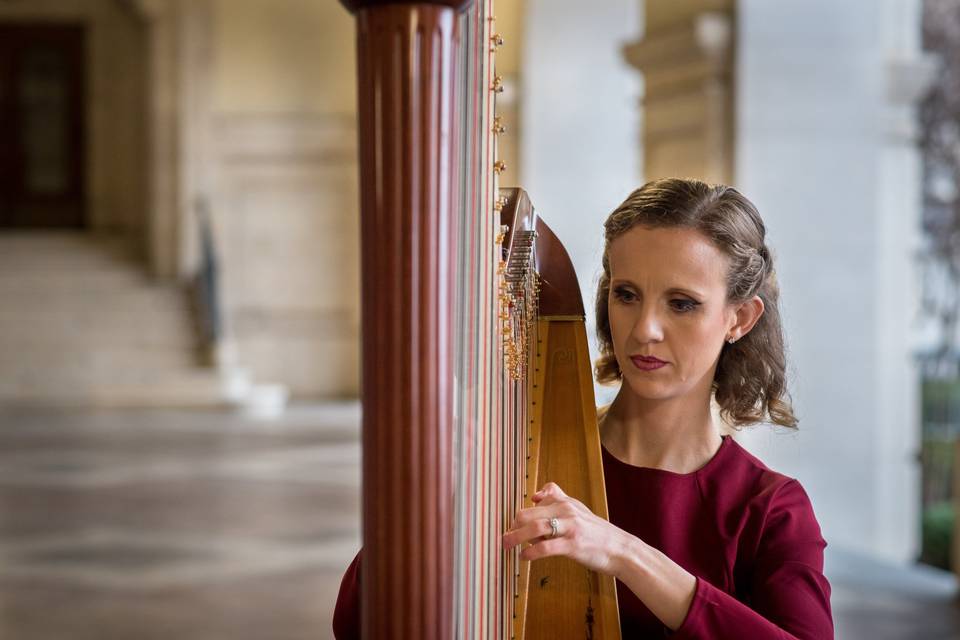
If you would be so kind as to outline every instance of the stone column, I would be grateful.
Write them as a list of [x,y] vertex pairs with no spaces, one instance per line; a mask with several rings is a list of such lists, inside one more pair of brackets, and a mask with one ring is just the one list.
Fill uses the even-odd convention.
[[919,553],[921,467],[918,461],[922,437],[920,397],[921,379],[919,362],[912,354],[918,345],[917,320],[920,316],[920,276],[916,256],[921,249],[922,161],[918,145],[920,133],[916,107],[937,77],[934,57],[921,51],[921,0],[885,0],[877,7],[881,14],[880,37],[884,52],[881,75],[883,95],[879,113],[878,191],[875,236],[878,256],[876,278],[877,303],[875,344],[878,411],[872,439],[877,458],[873,473],[877,496],[872,551],[897,561],[912,562]]
[[737,183],[758,207],[766,223],[782,290],[781,307],[788,347],[788,386],[801,423],[795,434],[764,427],[745,431],[739,441],[773,469],[799,479],[811,498],[830,551],[846,548],[904,564],[915,560],[918,540],[918,381],[912,325],[919,293],[912,262],[920,218],[920,168],[915,141],[914,106],[930,79],[929,66],[919,49],[920,0],[837,3],[830,0],[791,0],[774,4],[763,0],[740,0],[738,4]]
[[209,111],[211,9],[210,0],[124,0],[125,4],[140,15],[147,25],[148,89],[147,109],[148,149],[147,158],[148,206],[146,247],[151,271],[157,278],[183,278],[191,274],[198,260],[196,224],[194,216],[198,196],[209,188],[208,166],[210,160],[208,130]]
[[623,50],[626,60],[644,75],[642,141],[644,171],[647,179],[669,176],[693,177],[712,182],[731,183],[733,179],[733,98],[734,0],[677,3],[670,0],[650,0],[644,4],[644,34],[640,40],[626,45]]

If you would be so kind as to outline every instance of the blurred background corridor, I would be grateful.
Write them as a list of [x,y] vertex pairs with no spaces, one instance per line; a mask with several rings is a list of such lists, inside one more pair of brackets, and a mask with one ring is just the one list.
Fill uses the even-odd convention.
[[305,639],[331,637],[330,622],[341,574],[359,545],[359,405],[350,403],[292,408],[268,424],[223,411],[118,409],[102,411],[0,410],[0,559],[0,637],[15,639],[99,640],[104,639]]
[[[360,262],[354,18],[335,0],[0,0],[0,383],[0,638],[18,640],[331,639],[330,619],[341,575],[360,545]],[[497,29],[506,42],[496,58],[504,89],[496,103],[508,133],[500,141],[501,185],[521,185],[571,254],[589,310],[598,278],[604,217],[648,178],[677,175],[733,184],[755,201],[767,224],[781,289],[793,398],[801,423],[795,434],[762,425],[736,434],[737,440],[777,471],[798,478],[810,495],[825,536],[838,639],[959,638],[960,502],[960,351],[956,348],[960,298],[960,0],[496,0]],[[601,403],[616,390],[597,387]]]

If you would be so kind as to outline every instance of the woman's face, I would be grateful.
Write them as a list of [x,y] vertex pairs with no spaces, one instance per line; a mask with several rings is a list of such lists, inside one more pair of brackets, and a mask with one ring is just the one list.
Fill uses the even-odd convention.
[[[649,399],[662,399],[702,392],[708,399],[720,351],[728,334],[739,336],[740,332],[730,330],[737,324],[737,308],[726,304],[727,257],[700,232],[689,228],[652,228],[637,226],[618,237],[609,245],[610,291],[608,302],[609,318],[614,350],[624,381],[637,396]],[[656,369],[642,362],[643,356],[656,358],[666,363]]]

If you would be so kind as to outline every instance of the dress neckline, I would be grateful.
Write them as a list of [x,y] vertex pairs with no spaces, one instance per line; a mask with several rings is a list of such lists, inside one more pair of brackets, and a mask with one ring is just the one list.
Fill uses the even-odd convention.
[[721,445],[711,459],[706,462],[702,467],[693,471],[685,473],[680,473],[654,467],[636,466],[619,459],[610,452],[601,441],[601,446],[603,458],[620,467],[634,472],[655,475],[662,475],[666,477],[685,478],[693,478],[700,474],[704,473],[716,466],[724,455],[726,450],[730,449],[733,440],[731,436],[727,435],[723,435]]

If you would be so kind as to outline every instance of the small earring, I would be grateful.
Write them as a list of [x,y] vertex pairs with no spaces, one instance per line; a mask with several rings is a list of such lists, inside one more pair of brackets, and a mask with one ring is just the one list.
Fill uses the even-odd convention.
[[734,344],[732,343],[736,342],[737,338],[731,337],[732,338],[728,338],[727,342],[730,344]]

